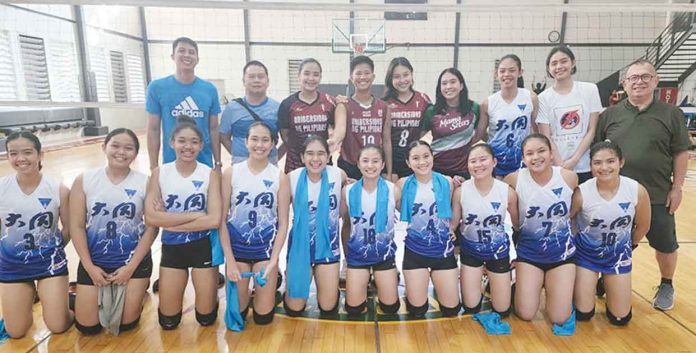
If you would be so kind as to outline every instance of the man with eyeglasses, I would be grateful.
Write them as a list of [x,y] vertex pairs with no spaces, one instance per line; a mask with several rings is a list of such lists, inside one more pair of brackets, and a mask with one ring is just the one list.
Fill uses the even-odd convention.
[[653,306],[661,311],[671,310],[674,305],[674,289],[671,282],[676,269],[678,242],[677,244],[674,215],[682,200],[682,191],[688,163],[688,149],[691,145],[687,132],[683,112],[675,106],[655,100],[654,92],[660,80],[653,65],[648,61],[640,59],[630,65],[622,82],[628,98],[607,109],[600,115],[595,142],[611,139],[621,147],[625,163],[620,173],[638,181],[648,190],[651,202],[651,226],[647,236],[650,246],[656,250],[656,256],[662,279],[653,300]]

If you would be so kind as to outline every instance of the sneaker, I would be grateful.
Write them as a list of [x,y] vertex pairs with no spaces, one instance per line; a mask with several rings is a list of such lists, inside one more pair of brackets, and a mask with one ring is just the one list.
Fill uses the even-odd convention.
[[660,284],[653,300],[653,304],[654,308],[664,311],[671,310],[674,305],[674,299],[675,293],[674,289],[671,285],[665,284]]

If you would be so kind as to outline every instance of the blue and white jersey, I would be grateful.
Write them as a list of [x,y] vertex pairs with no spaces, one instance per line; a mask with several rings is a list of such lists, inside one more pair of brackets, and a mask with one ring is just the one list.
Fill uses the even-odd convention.
[[93,263],[101,267],[112,269],[121,267],[129,263],[141,237],[145,231],[144,216],[144,201],[148,179],[146,175],[132,169],[128,176],[116,186],[107,176],[105,167],[86,171],[83,175],[83,191],[85,195],[86,207],[86,230],[88,246]]
[[487,98],[488,106],[489,125],[488,130],[488,143],[492,148],[497,161],[497,165],[495,171],[495,176],[505,176],[518,170],[522,163],[522,153],[521,146],[523,139],[529,134],[533,107],[534,109],[530,91],[519,87],[517,95],[511,103],[507,103],[502,97],[500,91],[492,95]]
[[[207,212],[207,204],[209,181],[211,168],[199,162],[193,173],[187,177],[183,177],[177,170],[174,162],[170,163],[164,164],[159,168],[159,184],[164,205],[167,212],[174,213],[201,212]],[[201,239],[210,235],[210,230],[206,230],[187,232],[174,232],[163,229],[161,238],[162,244],[173,245],[188,243],[197,240]]]
[[538,263],[547,264],[564,261],[572,257],[575,252],[574,240],[572,236],[569,215],[573,190],[568,186],[562,176],[560,167],[553,167],[553,176],[545,186],[539,186],[532,178],[528,169],[520,169],[517,180],[516,189],[518,196],[518,206],[521,223],[519,240],[517,246],[518,257]]
[[0,189],[3,193],[0,203],[0,269],[0,281],[11,281],[30,278],[51,276],[67,270],[67,262],[62,234],[58,228],[60,201],[60,182],[43,174],[39,184],[31,194],[27,195],[21,189],[16,179],[17,175],[13,174],[0,178]]
[[[418,182],[417,189],[411,214],[412,214],[411,221],[407,227],[407,233],[405,239],[405,247],[411,251],[420,255],[435,258],[446,258],[453,255],[454,251],[454,244],[449,235],[449,220],[438,218],[437,206],[433,188],[432,179],[426,185]],[[409,210],[401,210],[401,212],[406,212]]]
[[580,185],[580,191],[583,199],[582,210],[577,216],[578,232],[575,241],[577,248],[577,265],[599,273],[618,274],[629,273],[632,268],[632,232],[635,215],[635,208],[638,201],[638,194],[639,184],[634,180],[621,175],[619,187],[614,197],[610,200],[605,200],[598,192],[595,177]]
[[263,171],[257,174],[251,172],[246,161],[233,165],[232,182],[231,180],[232,191],[230,202],[230,210],[227,219],[227,226],[230,236],[233,253],[236,258],[257,260],[270,258],[278,226],[277,207],[277,198],[279,186],[279,168],[269,163]]
[[[327,165],[326,168],[328,176],[329,190],[329,218],[328,222],[329,228],[330,247],[332,251],[332,258],[315,259],[315,252],[316,222],[316,213],[321,184],[321,180],[315,183],[310,180],[307,181],[308,199],[310,212],[309,217],[310,247],[311,264],[336,262],[340,259],[339,238],[339,207],[341,198],[342,176],[341,171],[338,167]],[[295,193],[298,180],[301,172],[305,167],[302,167],[291,172],[289,175],[291,183],[291,189],[293,200],[296,196]],[[288,246],[292,246],[292,228],[289,234]]]
[[462,211],[462,220],[460,231],[462,236],[460,246],[463,253],[483,261],[505,258],[509,256],[510,244],[509,238],[504,229],[508,202],[508,184],[494,178],[493,188],[485,196],[480,194],[475,185],[474,180],[470,179],[463,183],[460,190],[460,203]]
[[[351,232],[346,253],[347,263],[351,266],[367,266],[386,261],[395,257],[396,247],[394,240],[395,207],[394,192],[394,184],[386,180],[389,195],[388,200],[381,200],[381,202],[388,202],[387,211],[387,224],[384,231],[380,233],[376,233],[376,228],[377,188],[370,193],[363,188],[361,199],[362,217],[351,217]],[[347,201],[350,190],[357,184],[351,184],[346,187],[344,198],[345,197]],[[350,203],[347,202],[349,211],[350,213]]]

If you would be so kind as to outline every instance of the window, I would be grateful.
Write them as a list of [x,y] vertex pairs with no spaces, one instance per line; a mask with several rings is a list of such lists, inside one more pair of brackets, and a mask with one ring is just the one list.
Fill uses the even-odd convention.
[[89,47],[89,68],[91,75],[90,81],[90,86],[96,90],[97,97],[97,101],[102,102],[109,102],[110,98],[108,84],[108,73],[106,63],[106,58],[103,49],[96,47]]
[[9,34],[5,31],[0,31],[0,47],[7,49],[0,51],[0,100],[17,100],[16,83],[16,76],[12,52],[12,48]]
[[[384,20],[427,20],[427,12],[402,12],[388,11],[384,13]],[[427,0],[385,0],[385,4],[427,4]]]
[[73,43],[51,41],[47,43],[47,49],[49,62],[48,69],[51,81],[52,101],[74,102],[81,100],[79,84],[79,76],[78,67],[75,49]]
[[126,77],[123,57],[123,53],[116,51],[110,51],[111,72],[112,76],[112,83],[114,95],[114,101],[118,103],[124,103],[128,101],[128,93],[126,81]]
[[129,93],[130,93],[129,100],[131,102],[145,102],[145,89],[143,69],[141,57],[136,55],[128,54],[126,58],[127,62],[128,84],[130,88]]
[[301,90],[300,84],[297,77],[300,65],[302,61],[301,59],[288,59],[288,71],[289,93],[292,94],[300,90]]
[[22,65],[24,76],[27,96],[27,100],[34,100],[51,101],[51,95],[44,43],[42,38],[20,35],[19,37]]

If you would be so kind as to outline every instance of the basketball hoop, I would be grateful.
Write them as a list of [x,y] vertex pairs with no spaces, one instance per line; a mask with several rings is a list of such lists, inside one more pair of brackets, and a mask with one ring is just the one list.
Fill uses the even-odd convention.
[[368,43],[368,36],[365,34],[351,34],[349,42],[351,48],[354,54],[358,55],[362,55],[364,53]]

